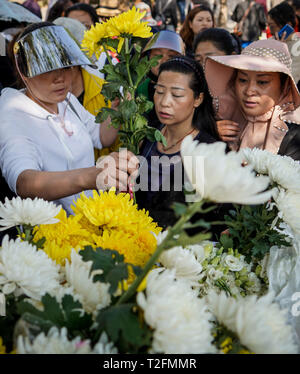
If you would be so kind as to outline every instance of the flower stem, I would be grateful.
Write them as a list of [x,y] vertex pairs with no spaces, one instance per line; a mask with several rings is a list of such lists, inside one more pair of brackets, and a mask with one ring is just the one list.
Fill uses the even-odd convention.
[[[128,38],[125,38],[125,51],[126,67],[128,76],[129,84],[131,87],[132,88],[134,87],[130,71],[129,61],[130,57],[129,53]],[[133,93],[131,92],[130,92],[131,94]]]
[[174,226],[168,229],[168,232],[166,237],[158,247],[146,264],[141,273],[134,281],[128,289],[120,298],[115,305],[118,305],[127,301],[134,295],[138,287],[148,273],[153,267],[157,261],[164,250],[170,249],[173,245],[174,236],[182,231],[184,225],[196,212],[201,211],[202,204],[206,201],[202,200],[192,204],[188,207],[186,212],[177,222]]

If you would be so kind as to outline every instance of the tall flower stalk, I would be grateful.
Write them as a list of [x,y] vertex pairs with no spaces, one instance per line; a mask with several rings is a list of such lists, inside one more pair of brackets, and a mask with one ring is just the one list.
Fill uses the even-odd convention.
[[[142,56],[142,50],[145,43],[152,35],[151,29],[146,22],[141,22],[145,12],[142,13],[134,7],[132,9],[117,16],[110,18],[107,22],[98,23],[86,32],[82,44],[82,48],[91,56],[95,55],[98,58],[102,52],[106,53],[107,58],[109,63],[105,65],[101,71],[106,77],[106,82],[103,87],[102,92],[105,98],[106,102],[112,101],[116,98],[120,98],[120,103],[117,110],[110,108],[100,108],[96,120],[99,122],[106,120],[110,115],[112,125],[119,130],[119,137],[121,146],[127,148],[135,154],[139,154],[139,144],[145,137],[152,141],[166,141],[160,131],[149,126],[146,119],[143,114],[151,109],[153,105],[145,96],[138,96],[136,90],[146,77],[151,68],[157,64],[159,57],[149,60],[147,56]],[[117,58],[118,62],[114,63],[111,57],[111,53],[114,53]]]

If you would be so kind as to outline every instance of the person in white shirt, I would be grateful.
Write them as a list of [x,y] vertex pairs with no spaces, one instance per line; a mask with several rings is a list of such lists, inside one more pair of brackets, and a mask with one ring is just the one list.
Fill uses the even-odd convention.
[[[44,22],[27,27],[20,35],[14,45],[14,53],[17,69],[26,87],[21,90],[6,88],[1,92],[0,103],[0,165],[3,175],[11,190],[21,197],[39,197],[61,204],[68,213],[72,213],[70,206],[83,190],[88,196],[94,188],[105,189],[113,187],[126,192],[130,178],[137,167],[137,159],[129,152],[114,153],[103,159],[96,168],[94,161],[94,147],[100,148],[110,146],[116,138],[118,130],[109,126],[109,120],[105,123],[95,123],[95,117],[86,111],[71,92],[72,66],[92,65],[90,60],[84,55],[78,46],[62,27]],[[132,166],[127,163],[131,158]]]

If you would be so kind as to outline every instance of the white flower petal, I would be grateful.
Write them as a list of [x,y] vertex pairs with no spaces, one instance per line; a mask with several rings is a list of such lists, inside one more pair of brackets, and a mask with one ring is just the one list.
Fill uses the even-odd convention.
[[293,332],[291,326],[287,323],[287,310],[281,310],[278,304],[273,301],[273,295],[268,294],[259,298],[255,295],[235,298],[226,296],[224,292],[218,294],[214,291],[210,291],[207,297],[208,304],[212,313],[216,316],[217,320],[224,325],[230,330],[237,334],[242,344],[254,353],[261,354],[294,354],[298,352],[298,348],[294,341]]
[[4,226],[0,230],[1,231],[5,230],[14,226],[23,225],[29,225],[33,226],[41,224],[52,224],[58,222],[59,220],[55,218],[61,209],[61,206],[56,206],[53,202],[49,202],[39,198],[36,198],[33,200],[29,198],[25,199],[21,199],[19,196],[10,200],[6,197],[4,203],[0,202],[0,226]]
[[190,182],[202,198],[208,199],[214,202],[227,203],[231,202],[241,204],[260,204],[270,199],[275,191],[265,191],[269,185],[269,178],[265,176],[258,176],[253,172],[253,168],[249,166],[243,167],[241,164],[241,158],[239,154],[234,152],[225,153],[226,143],[218,142],[211,144],[193,142],[193,137],[189,136],[183,140],[181,147],[181,155],[183,160],[184,168]]
[[147,278],[146,298],[142,293],[138,293],[137,302],[144,311],[144,316],[146,321],[154,330],[152,347],[153,353],[179,354],[190,353],[188,354],[205,353],[216,353],[216,349],[212,344],[211,327],[209,321],[212,317],[208,312],[204,300],[197,297],[197,293],[193,290],[189,282],[181,278],[175,279],[175,271],[156,269],[150,272]]
[[14,283],[23,290],[26,295],[35,299],[39,299],[44,293],[52,291],[59,286],[59,266],[47,256],[44,251],[39,250],[27,242],[23,242],[19,239],[13,240],[9,240],[7,234],[3,239],[1,248],[0,249],[0,257],[1,273],[6,279],[8,283]]

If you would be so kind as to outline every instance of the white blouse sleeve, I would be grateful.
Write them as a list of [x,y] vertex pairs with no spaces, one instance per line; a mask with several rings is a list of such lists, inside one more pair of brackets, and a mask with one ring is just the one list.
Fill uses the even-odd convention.
[[2,174],[5,179],[11,190],[17,193],[16,189],[16,185],[18,177],[22,172],[29,169],[34,170],[43,170],[43,164],[42,159],[37,148],[32,141],[28,138],[24,136],[17,136],[12,137],[8,137],[3,143],[1,140],[0,155],[0,167],[2,171]]
[[100,140],[100,130],[101,124],[95,122],[95,116],[94,116],[85,109],[80,103],[74,95],[70,95],[70,101],[74,108],[82,123],[84,124],[92,139],[93,144],[95,148],[102,149],[103,147]]

